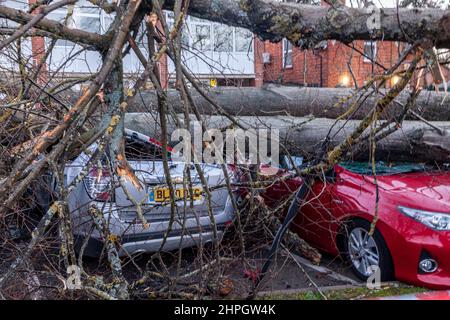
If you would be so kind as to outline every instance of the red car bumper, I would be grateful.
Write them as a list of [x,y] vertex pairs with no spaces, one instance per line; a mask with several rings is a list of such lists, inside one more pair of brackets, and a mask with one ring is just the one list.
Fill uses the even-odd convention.
[[[394,264],[396,279],[419,286],[435,289],[450,289],[450,231],[435,231],[408,217],[400,215],[394,223],[389,223],[390,226],[384,225],[391,231],[385,230],[381,230],[389,247]],[[432,258],[438,263],[438,267],[436,271],[431,273],[425,273],[419,270],[419,263],[425,255]]]

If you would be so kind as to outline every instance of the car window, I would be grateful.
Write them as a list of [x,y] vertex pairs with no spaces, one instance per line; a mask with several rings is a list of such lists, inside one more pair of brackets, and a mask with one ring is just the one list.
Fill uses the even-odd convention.
[[[151,160],[153,161],[162,160],[162,148],[151,143],[138,138],[134,137],[127,136],[125,146],[125,154],[128,160]],[[168,155],[170,161],[170,151]]]
[[[375,169],[377,175],[385,175],[406,173],[415,172],[422,172],[428,169],[424,164],[416,163],[389,163],[381,161],[377,161]],[[358,174],[367,175],[372,175],[372,162],[358,162],[354,161],[352,162],[345,162],[339,163],[342,167],[350,171]]]
[[283,169],[290,170],[294,170],[294,168],[293,164],[297,167],[298,167],[302,166],[304,157],[294,156],[282,155],[280,158],[280,168]]

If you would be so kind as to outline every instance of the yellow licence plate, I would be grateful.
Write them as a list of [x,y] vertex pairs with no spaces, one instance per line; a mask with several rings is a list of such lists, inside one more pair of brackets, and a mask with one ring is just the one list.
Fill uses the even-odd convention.
[[[170,189],[166,187],[162,188],[155,188],[149,192],[149,202],[165,202],[170,201]],[[190,198],[190,192],[189,188],[186,189],[182,188],[177,188],[174,190],[175,196],[175,200],[188,199]],[[202,187],[193,187],[192,190],[193,195],[192,199],[195,201],[202,200]]]

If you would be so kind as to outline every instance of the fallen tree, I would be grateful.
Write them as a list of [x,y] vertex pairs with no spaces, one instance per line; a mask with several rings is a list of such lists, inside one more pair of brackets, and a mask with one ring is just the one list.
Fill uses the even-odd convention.
[[[439,48],[450,48],[450,33],[448,32],[450,23],[449,12],[438,8],[352,8],[342,5],[335,1],[333,6],[319,6],[263,0],[197,0],[189,2],[188,14],[195,17],[238,27],[247,28],[264,40],[279,41],[286,37],[297,46],[306,47],[311,47],[324,40],[336,40],[346,43],[356,40],[376,40],[399,41],[412,43],[418,40],[429,39]],[[0,5],[0,18],[6,18],[21,24],[25,24],[32,21],[35,28],[53,37],[63,38],[89,46],[90,50],[103,50],[109,47],[109,42],[113,33],[107,32],[104,36],[74,28],[69,28],[54,20],[45,18],[33,22],[34,15]],[[139,7],[130,26],[130,30],[136,30],[145,14],[152,11],[153,1],[138,1]],[[116,11],[116,6],[95,1],[107,12]],[[176,0],[169,0],[163,2],[163,9],[173,10]],[[367,23],[374,20],[379,23]]]
[[[275,117],[258,117],[244,116],[236,117],[238,121],[248,128],[267,128],[278,129],[280,134],[280,141],[292,155],[301,155],[310,158],[315,156],[325,138],[329,135],[330,139],[329,148],[335,147],[344,141],[349,134],[359,125],[361,121],[353,120],[347,121],[322,118],[310,118],[279,116]],[[426,123],[419,121],[404,121],[401,125],[393,124],[391,126],[398,126],[397,130],[377,142],[376,153],[376,158],[381,160],[392,161],[433,162],[450,162],[450,122],[433,122]],[[127,113],[125,119],[125,127],[146,134],[152,137],[161,138],[159,126],[155,120],[155,115],[147,113]],[[365,160],[369,159],[369,137],[368,133],[353,147],[347,158]],[[230,128],[232,124],[228,119],[222,116],[204,116],[204,123],[207,129],[219,129]],[[169,136],[177,127],[172,120],[169,126]],[[380,131],[375,137],[384,133]],[[388,126],[386,130],[393,127]]]
[[[15,22],[14,27],[0,30],[7,37],[0,42],[1,51],[14,44],[17,48],[11,52],[14,64],[19,63],[20,89],[16,92],[2,89],[2,143],[2,179],[0,187],[2,225],[0,232],[5,251],[13,253],[5,260],[16,261],[9,265],[8,284],[21,280],[17,262],[29,265],[46,261],[55,266],[48,275],[54,274],[57,279],[66,279],[68,267],[77,266],[82,270],[83,290],[91,295],[109,299],[137,297],[135,287],[148,296],[183,297],[184,292],[176,288],[183,282],[196,299],[204,297],[210,284],[221,281],[224,260],[222,247],[214,242],[210,256],[200,247],[197,260],[201,267],[201,276],[188,283],[181,277],[182,269],[167,268],[158,253],[147,264],[138,281],[129,282],[122,272],[122,262],[117,257],[116,243],[119,238],[99,216],[93,206],[89,214],[100,237],[105,240],[109,269],[96,276],[87,268],[83,268],[82,254],[77,258],[74,251],[71,220],[67,204],[72,187],[63,183],[64,173],[72,146],[87,136],[86,146],[96,141],[102,151],[94,154],[75,181],[79,184],[108,155],[108,175],[117,177],[116,181],[137,179],[126,159],[123,133],[125,113],[129,105],[134,105],[139,93],[150,81],[158,95],[158,104],[148,120],[141,113],[135,121],[127,121],[128,126],[157,138],[160,133],[163,150],[167,148],[171,117],[177,113],[195,113],[206,128],[255,127],[280,127],[283,145],[292,153],[310,156],[318,161],[316,166],[301,171],[308,181],[352,154],[366,156],[368,142],[372,137],[368,131],[378,130],[374,136],[379,141],[377,150],[388,157],[394,154],[417,161],[422,157],[430,161],[448,161],[448,124],[413,123],[409,131],[407,123],[388,138],[383,136],[401,125],[394,122],[384,128],[379,119],[391,109],[407,87],[412,87],[410,104],[402,102],[406,113],[416,100],[417,86],[411,85],[413,74],[425,66],[439,65],[433,48],[450,48],[449,11],[436,9],[380,9],[378,13],[373,10],[345,8],[334,1],[332,6],[322,7],[261,0],[169,0],[161,2],[156,0],[134,0],[109,3],[93,0],[107,13],[116,12],[112,22],[102,35],[73,27],[70,7],[65,21],[59,22],[45,15],[60,5],[73,5],[75,0],[63,0],[57,3],[37,2],[24,11],[0,5],[0,17]],[[187,15],[249,29],[261,38],[276,42],[287,37],[295,46],[310,47],[324,40],[336,40],[346,43],[356,40],[380,40],[405,41],[412,45],[398,61],[366,88],[382,90],[408,54],[412,56],[408,67],[399,74],[399,80],[384,97],[378,98],[362,121],[340,122],[333,126],[334,120],[276,117],[270,111],[262,117],[232,119],[219,104],[208,102],[215,107],[211,114],[222,117],[203,117],[187,87],[193,86],[200,93],[200,86],[183,63],[181,49],[183,21]],[[32,232],[33,238],[22,251],[10,235],[12,221],[28,217],[30,210],[20,204],[29,202],[27,189],[48,171],[53,172],[57,182],[56,203],[58,211],[53,220],[58,231],[58,238],[37,228]],[[86,50],[98,51],[102,60],[100,68],[88,78],[65,81],[62,85],[74,88],[82,85],[83,94],[72,103],[63,101],[58,93],[61,87],[52,83],[53,74],[41,79],[40,75],[58,40],[69,41],[81,46],[83,50],[62,60],[57,70],[62,72],[75,59]],[[160,76],[159,61],[166,54],[174,62],[177,88],[185,107],[177,110],[167,99]],[[143,67],[141,74],[131,77],[137,81],[129,88],[123,76],[123,59],[132,49]],[[29,34],[51,38],[44,57],[32,56],[22,46]],[[235,211],[240,252],[235,256],[246,263],[247,253],[255,251],[246,246],[240,218],[250,211],[241,211],[230,196]],[[287,216],[292,216],[302,204],[308,182],[292,197]],[[194,166],[206,195],[208,214],[213,215],[210,192],[202,167]],[[166,152],[162,152],[165,182],[174,200],[175,193]],[[279,228],[272,247],[276,249],[290,221],[286,218],[281,226],[275,223],[271,229]],[[147,37],[147,55],[136,45],[142,21]],[[175,203],[171,201],[169,226],[179,221]],[[328,155],[316,153],[327,135],[330,139]],[[163,9],[173,10],[175,19],[171,27],[166,24]],[[24,147],[12,158],[9,152],[19,144]],[[155,26],[149,13],[157,14],[161,25]],[[249,185],[253,194],[258,195],[260,185]],[[50,245],[34,246],[46,238],[52,241]],[[77,156],[85,145],[80,145],[69,157]],[[44,216],[38,226],[51,226]],[[272,103],[279,102],[284,95],[278,92]],[[0,280],[0,297],[7,296]],[[398,135],[397,145],[389,145],[389,141]],[[178,250],[178,262],[183,261],[182,250]],[[150,278],[156,278],[158,285],[146,281]],[[142,124],[144,131],[129,125]],[[214,266],[207,274],[203,272],[208,265]],[[112,193],[116,186],[113,182],[108,190]],[[50,253],[44,261],[40,253]],[[262,103],[257,103],[254,110],[260,110]],[[373,18],[380,23],[366,23]],[[208,256],[216,259],[206,264]],[[322,110],[324,103],[320,103],[317,110]],[[36,256],[33,262],[24,261]],[[227,189],[231,193],[231,186],[227,182]],[[54,249],[60,247],[58,257]],[[247,108],[238,101],[242,110]],[[141,225],[148,226],[144,218]],[[353,118],[352,111],[346,117]],[[139,210],[139,203],[133,206]]]
[[[389,40],[409,42],[425,38],[432,38],[437,47],[450,48],[449,17],[449,11],[436,8],[355,8],[346,7],[338,1],[331,1],[333,6],[319,6],[263,0],[199,0],[189,2],[188,14],[196,17],[233,26],[248,28],[264,40],[279,41],[284,38],[291,40],[296,46],[310,47],[323,40],[328,40],[332,39],[347,43],[356,39],[363,40]],[[174,7],[175,0],[164,1],[164,9],[170,9]],[[378,23],[368,23],[374,20]]]
[[[354,99],[344,100],[355,91],[351,89],[319,88],[309,88],[281,86],[271,84],[260,88],[249,87],[241,88],[226,87],[210,89],[208,92],[210,97],[227,113],[234,116],[265,116],[288,115],[299,117],[311,115],[315,117],[336,119],[347,111]],[[412,109],[415,113],[430,121],[450,121],[450,111],[448,99],[445,93],[430,91],[423,91],[418,97]],[[130,112],[146,112],[157,109],[157,93],[153,91],[144,91],[140,93],[140,99],[136,99],[134,104],[128,107]],[[365,100],[361,99],[361,105],[350,117],[356,120],[364,118],[373,107],[375,102],[386,92],[382,92],[368,96]],[[217,115],[217,109],[193,89],[191,94],[197,107],[202,114]],[[406,103],[409,96],[408,92],[402,92],[397,98],[390,108],[383,113],[382,118],[389,119],[401,113],[402,105]],[[183,113],[183,105],[178,91],[170,89],[167,93],[169,103],[176,113]],[[406,119],[416,120],[415,115],[409,114]]]

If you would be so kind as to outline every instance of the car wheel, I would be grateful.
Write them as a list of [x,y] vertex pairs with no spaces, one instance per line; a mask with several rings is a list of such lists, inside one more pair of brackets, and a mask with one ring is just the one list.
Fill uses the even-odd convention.
[[369,235],[370,223],[364,220],[356,220],[348,223],[343,245],[344,256],[351,266],[357,277],[365,281],[373,274],[378,266],[380,273],[381,281],[389,281],[394,279],[394,268],[389,250],[380,232],[376,228],[373,236]]

